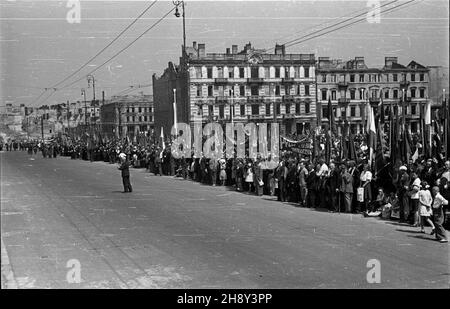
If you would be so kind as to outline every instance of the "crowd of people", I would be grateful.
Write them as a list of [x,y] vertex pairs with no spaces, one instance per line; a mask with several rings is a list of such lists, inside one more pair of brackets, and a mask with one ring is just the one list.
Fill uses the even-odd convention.
[[446,161],[443,165],[436,160],[422,156],[413,162],[404,163],[398,160],[388,164],[392,167],[376,173],[367,161],[367,146],[363,138],[356,136],[355,141],[357,156],[356,160],[339,160],[336,150],[332,152],[331,158],[328,162],[323,154],[314,158],[286,151],[282,152],[277,167],[269,169],[265,168],[265,159],[258,155],[254,158],[231,158],[209,159],[204,156],[185,158],[176,158],[172,155],[170,145],[161,147],[159,143],[145,145],[118,140],[112,140],[104,143],[90,144],[81,140],[63,144],[55,141],[47,142],[31,142],[17,143],[17,147],[8,146],[8,150],[15,149],[28,150],[29,155],[41,150],[43,157],[69,156],[73,159],[108,162],[112,164],[119,163],[123,176],[124,170],[128,180],[124,182],[124,191],[132,192],[128,168],[142,168],[156,176],[164,175],[183,178],[214,186],[227,186],[241,192],[251,194],[276,196],[278,201],[293,203],[301,207],[323,209],[334,212],[359,213],[367,217],[381,217],[387,219],[394,219],[417,227],[424,232],[424,226],[430,226],[439,241],[446,242],[447,238],[443,226],[448,228],[449,224],[446,214],[449,210],[448,202],[450,198],[449,182],[450,178],[450,162]]

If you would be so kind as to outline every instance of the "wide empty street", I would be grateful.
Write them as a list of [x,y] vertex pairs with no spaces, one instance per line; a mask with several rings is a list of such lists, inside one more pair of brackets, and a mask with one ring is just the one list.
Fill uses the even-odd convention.
[[[243,194],[224,187],[213,187],[178,178],[154,176],[143,169],[130,169],[134,193],[124,194],[120,172],[114,164],[76,160],[68,158],[45,159],[40,155],[29,156],[26,152],[1,152],[1,227],[2,249],[2,287],[35,288],[449,288],[449,245],[436,242],[430,234],[420,234],[418,228],[380,219],[301,208],[289,203],[279,203],[274,197]],[[372,268],[367,262],[374,259],[380,262],[380,283],[368,283],[367,274]],[[81,283],[73,282],[72,271],[79,261]]]

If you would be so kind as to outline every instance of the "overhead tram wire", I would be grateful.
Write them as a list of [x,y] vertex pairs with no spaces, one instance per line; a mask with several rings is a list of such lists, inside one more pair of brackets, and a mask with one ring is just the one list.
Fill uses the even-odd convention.
[[[347,18],[344,20],[333,24],[323,28],[304,35],[300,37],[283,43],[282,45],[283,45],[287,46],[285,47],[292,46],[291,44],[297,41],[308,37],[324,31],[328,29],[332,28],[341,24],[346,23],[354,19],[359,17],[364,16],[374,8],[370,9],[364,9],[364,12],[354,16]],[[376,7],[376,9],[378,9],[394,3],[399,1],[400,0],[396,0],[392,1]],[[274,47],[268,49],[268,51],[275,49],[274,48]]]
[[[115,58],[130,47],[132,45],[146,34],[155,27],[161,22],[171,13],[175,10],[175,7],[173,7],[165,14],[135,39],[132,41],[127,45],[116,53],[111,57],[100,65],[95,68],[85,75],[87,75],[92,74],[109,62]],[[58,90],[61,90],[73,85],[86,78],[84,76],[62,87],[58,88]]]
[[[317,38],[335,31],[345,28],[364,21],[366,19],[364,18],[357,20],[345,25],[339,27],[311,37],[308,37],[304,39],[297,42],[293,42],[286,45],[286,47],[290,47],[299,44],[303,43],[312,39]],[[398,10],[399,8],[409,4],[413,4],[414,1],[415,3],[414,4],[418,3],[417,0],[411,0],[401,4],[400,4],[392,8],[387,9],[379,13],[389,13],[393,11]]]
[[[175,10],[175,7],[172,8],[156,22],[130,43],[100,65],[85,75],[87,75],[91,74],[99,69],[112,60],[127,49],[138,40],[151,30],[170,14],[171,12]],[[53,95],[56,91],[60,90],[65,89],[75,84],[84,79],[85,79],[85,76],[82,77],[62,87],[55,89],[57,90],[51,94]],[[50,96],[45,99],[47,99],[51,96],[50,94]]]
[[[345,18],[348,20],[349,16],[359,13],[363,11],[365,13],[361,13],[364,15],[368,13],[369,12],[367,8],[363,8],[352,12],[349,14],[344,15],[339,17],[333,18],[333,20],[339,20]],[[321,26],[329,24],[329,22],[325,22],[320,24],[312,26],[302,30],[300,30],[291,35],[287,36],[284,36],[284,38],[291,37],[295,34],[296,34],[307,31],[311,29],[314,29]],[[266,48],[263,50],[270,51],[274,49],[271,45],[271,47]],[[399,1],[400,0],[395,0],[391,2],[385,5],[392,4]],[[316,32],[313,32],[309,34],[304,36],[305,37],[315,33]],[[361,16],[361,14],[358,15],[352,18],[352,19],[356,17]],[[320,31],[327,29],[328,27],[326,28],[324,28]],[[338,23],[334,25],[338,25],[340,23]],[[330,27],[334,27],[331,25]],[[295,39],[296,40],[300,38]]]
[[75,71],[65,78],[50,88],[55,88],[69,79],[78,73],[101,54],[115,42],[129,29],[146,13],[155,5],[158,0],[155,0],[143,11],[125,28],[108,44],[102,49],[98,52],[86,62]]

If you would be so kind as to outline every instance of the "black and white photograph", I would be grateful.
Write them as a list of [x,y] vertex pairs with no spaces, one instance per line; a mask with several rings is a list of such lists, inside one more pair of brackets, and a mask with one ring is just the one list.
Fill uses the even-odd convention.
[[450,289],[450,205],[449,0],[55,0],[0,0],[0,125],[1,289],[91,289],[141,289],[169,291],[163,304],[199,306],[247,304],[274,305],[280,301],[279,290]]

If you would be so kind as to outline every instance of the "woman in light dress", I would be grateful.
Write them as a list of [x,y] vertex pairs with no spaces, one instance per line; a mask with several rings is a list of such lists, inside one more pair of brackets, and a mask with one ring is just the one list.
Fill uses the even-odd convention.
[[433,234],[435,229],[434,225],[431,219],[430,218],[432,214],[432,209],[431,207],[433,199],[429,190],[429,186],[427,182],[423,181],[425,182],[422,182],[421,190],[419,192],[419,209],[421,232],[425,233],[424,227],[424,223],[427,222],[432,228],[431,234]]

